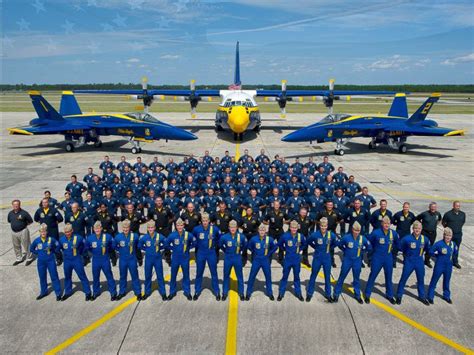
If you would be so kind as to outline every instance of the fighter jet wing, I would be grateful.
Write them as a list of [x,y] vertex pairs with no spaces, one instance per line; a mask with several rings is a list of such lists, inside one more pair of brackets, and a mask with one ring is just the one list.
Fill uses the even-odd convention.
[[80,131],[91,129],[91,125],[71,123],[66,121],[65,122],[56,124],[34,125],[29,125],[16,127],[12,128],[8,128],[9,134],[14,135],[31,135],[54,134],[61,134],[69,132]]

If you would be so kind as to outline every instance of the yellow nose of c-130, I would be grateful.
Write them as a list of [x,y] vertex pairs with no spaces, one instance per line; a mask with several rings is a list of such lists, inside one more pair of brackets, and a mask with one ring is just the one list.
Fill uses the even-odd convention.
[[244,106],[234,106],[231,111],[228,115],[228,124],[231,129],[234,133],[243,133],[247,128],[250,122],[249,119],[249,114]]

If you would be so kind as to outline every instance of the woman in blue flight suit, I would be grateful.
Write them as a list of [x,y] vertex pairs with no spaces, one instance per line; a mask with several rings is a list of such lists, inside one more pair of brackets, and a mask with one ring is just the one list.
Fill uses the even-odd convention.
[[458,252],[458,247],[452,240],[453,233],[450,227],[445,227],[443,235],[443,240],[436,242],[430,250],[430,256],[436,257],[436,260],[430,284],[429,285],[427,298],[428,298],[429,303],[434,304],[434,294],[436,286],[441,276],[443,276],[443,298],[448,304],[452,304],[450,288],[450,282],[453,266],[453,262]]

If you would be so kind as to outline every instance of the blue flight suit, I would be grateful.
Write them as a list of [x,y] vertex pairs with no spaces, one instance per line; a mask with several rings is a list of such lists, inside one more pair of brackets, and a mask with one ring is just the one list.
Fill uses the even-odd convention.
[[324,205],[326,201],[326,197],[325,199],[321,194],[318,198],[315,194],[312,195],[306,199],[306,201],[309,207],[309,215],[310,219],[314,220],[318,214],[320,212],[324,210]]
[[289,218],[293,218],[297,217],[300,209],[302,207],[305,205],[305,201],[303,197],[299,196],[296,197],[292,196],[286,200],[287,214],[291,217]]
[[134,176],[133,172],[129,171],[130,172],[125,172],[121,173],[121,175],[120,179],[122,184],[128,189],[128,188],[133,182],[135,176]]
[[375,281],[382,268],[384,270],[386,293],[386,298],[393,299],[393,284],[392,280],[393,270],[393,249],[398,243],[399,237],[395,230],[389,229],[386,234],[381,227],[373,231],[368,237],[369,240],[372,246],[371,265],[371,270],[365,290],[365,296],[370,298]]
[[[239,216],[240,208],[242,204],[242,199],[238,196],[234,196],[233,198],[229,196],[224,199],[224,201],[228,209],[231,213],[234,218],[236,218]],[[257,212],[258,214],[258,210],[254,210],[256,214]]]
[[334,290],[334,297],[338,297],[342,291],[344,281],[351,269],[353,274],[353,282],[354,292],[357,299],[360,299],[360,276],[363,253],[366,252],[370,252],[372,248],[370,243],[364,235],[360,234],[355,240],[352,233],[347,233],[336,245],[343,251],[344,255],[340,274]]
[[238,232],[233,236],[229,233],[222,236],[219,241],[219,246],[223,251],[225,255],[224,260],[223,290],[223,296],[227,297],[230,287],[230,274],[233,267],[237,277],[238,287],[238,294],[243,297],[244,291],[242,254],[246,249],[247,242],[245,236]]
[[77,233],[73,233],[69,239],[64,234],[59,241],[60,248],[62,251],[64,263],[64,274],[65,278],[64,285],[64,295],[67,296],[72,294],[72,272],[75,271],[81,282],[83,291],[86,295],[91,295],[91,290],[88,277],[85,272],[82,257],[85,251],[85,243],[83,237]]
[[154,235],[146,234],[141,236],[138,243],[138,249],[145,251],[145,261],[144,265],[145,279],[144,288],[145,286],[145,296],[149,296],[152,292],[152,279],[153,269],[155,270],[158,286],[158,290],[161,296],[165,296],[166,294],[162,260],[162,252],[165,248],[166,237],[163,235],[155,232]]
[[365,210],[361,207],[359,211],[358,211],[353,207],[348,210],[345,218],[347,223],[349,224],[348,229],[349,231],[352,230],[352,227],[355,222],[358,222],[361,226],[361,234],[365,235],[369,234],[368,233],[367,225],[369,224],[370,215],[370,212],[369,212]]
[[137,253],[138,243],[140,236],[138,233],[130,231],[128,235],[120,233],[115,236],[115,249],[119,254],[119,270],[120,274],[119,295],[124,295],[127,290],[127,280],[128,272],[130,272],[134,294],[137,296],[141,295],[141,287],[138,272]]
[[114,279],[110,262],[109,252],[115,248],[115,243],[114,238],[110,235],[105,233],[101,233],[98,238],[96,234],[89,235],[86,240],[86,250],[92,254],[93,291],[95,297],[99,296],[101,292],[100,281],[100,273],[103,272],[106,277],[109,291],[112,297],[117,295],[116,288],[116,283]]
[[93,199],[100,201],[102,199],[103,195],[104,187],[105,187],[102,181],[98,181],[97,183],[94,181],[93,181],[88,185],[88,189],[89,191],[92,195]]
[[314,293],[316,279],[321,267],[323,268],[325,285],[325,295],[327,298],[331,297],[331,268],[332,264],[331,259],[331,250],[333,250],[337,243],[337,234],[328,230],[325,235],[322,235],[321,231],[319,230],[310,235],[310,236],[307,240],[307,244],[312,247],[314,251],[311,269],[311,273],[307,289],[307,296],[312,297]]
[[372,226],[373,230],[379,229],[381,226],[383,218],[386,216],[390,218],[391,221],[392,219],[392,212],[388,209],[383,212],[379,209],[377,209],[371,213],[370,222]]
[[34,216],[34,221],[40,223],[40,224],[45,223],[48,228],[48,235],[52,237],[57,240],[59,239],[58,223],[62,222],[63,218],[60,212],[54,207],[50,206],[46,211],[42,207],[37,210]]
[[214,195],[211,196],[207,195],[203,197],[204,210],[209,214],[213,214],[216,212],[217,208],[218,205],[221,200],[222,199],[218,196]]
[[352,200],[354,199],[355,195],[361,191],[361,185],[356,182],[351,182],[353,183],[348,182],[342,186],[344,190],[346,196]]
[[429,285],[427,298],[431,301],[433,300],[436,286],[441,276],[443,276],[443,298],[446,300],[451,300],[450,283],[453,265],[453,260],[458,252],[458,246],[452,240],[448,245],[444,240],[440,240],[433,245],[429,252],[431,256],[436,257],[434,268],[431,280]]
[[267,296],[273,296],[271,273],[271,261],[272,255],[278,248],[278,244],[276,240],[268,236],[261,238],[260,235],[255,235],[249,240],[247,248],[252,252],[252,264],[249,277],[247,283],[247,291],[246,295],[249,297],[252,296],[255,279],[260,269],[262,269],[265,277],[266,286],[265,287]]
[[171,198],[167,197],[164,201],[164,205],[170,209],[174,216],[177,216],[179,213],[182,206],[182,201],[178,198],[177,197]]
[[279,285],[279,296],[283,297],[285,293],[290,270],[293,269],[294,281],[294,289],[297,297],[302,297],[300,277],[301,261],[301,251],[307,247],[306,239],[304,235],[298,232],[295,236],[292,236],[290,232],[286,232],[279,238],[278,246],[285,251],[285,254],[283,262],[283,275]]
[[93,225],[95,221],[94,218],[96,214],[99,207],[99,203],[98,202],[94,200],[88,201],[87,200],[83,202],[83,206],[82,207],[85,214],[87,218],[86,233],[84,237],[92,233],[93,231],[92,232]]
[[72,225],[73,232],[76,233],[82,237],[86,236],[85,235],[86,229],[88,225],[88,219],[87,215],[79,210],[76,215],[71,212],[73,211],[66,212],[65,217],[65,223],[68,223]]
[[347,180],[348,182],[348,175],[343,172],[338,172],[333,175],[333,179],[337,187],[343,188],[346,182]]
[[42,296],[46,295],[48,290],[47,279],[47,272],[49,272],[54,291],[57,297],[61,297],[61,286],[55,261],[55,254],[60,252],[60,247],[57,238],[48,236],[44,239],[38,237],[30,244],[30,252],[36,255],[38,259],[37,262],[37,268],[40,281],[40,295]]
[[406,283],[413,271],[416,273],[418,294],[419,298],[424,299],[425,297],[425,289],[424,280],[425,272],[423,254],[425,253],[429,253],[430,245],[429,238],[421,234],[417,239],[412,233],[402,238],[399,244],[399,250],[404,254],[404,262],[403,269],[400,281],[398,285],[397,294],[397,298],[402,298]]
[[67,185],[65,189],[65,190],[69,192],[72,200],[79,203],[81,205],[83,201],[82,196],[82,192],[86,191],[86,187],[82,184],[83,183],[77,182],[73,184],[72,182],[68,184]]
[[217,270],[217,259],[216,248],[218,244],[220,232],[218,227],[210,224],[206,230],[202,225],[194,227],[193,232],[192,232],[196,239],[196,264],[197,266],[195,284],[195,294],[199,295],[202,290],[202,281],[206,263],[208,264],[211,276],[213,292],[216,296],[220,294],[219,286],[219,282]]
[[165,248],[172,251],[171,266],[170,296],[174,296],[177,292],[176,287],[176,280],[179,267],[181,267],[183,275],[182,286],[184,295],[189,296],[191,291],[190,286],[189,266],[190,260],[190,249],[195,248],[195,238],[193,234],[184,230],[181,235],[176,231],[172,232],[167,238],[165,242]]
[[346,233],[345,224],[345,219],[344,217],[347,215],[350,203],[351,202],[349,198],[344,195],[340,196],[342,197],[334,196],[332,199],[332,203],[333,201],[334,208],[344,219],[343,220],[340,224],[340,235],[344,235]]

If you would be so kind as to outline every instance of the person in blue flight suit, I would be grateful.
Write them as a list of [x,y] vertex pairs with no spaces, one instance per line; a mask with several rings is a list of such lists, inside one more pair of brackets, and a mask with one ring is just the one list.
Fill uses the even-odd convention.
[[332,199],[334,207],[334,208],[343,218],[343,219],[340,224],[340,235],[344,235],[346,230],[345,227],[345,216],[347,216],[348,211],[350,203],[351,203],[350,199],[345,196],[341,187],[338,187],[335,196],[334,195]]
[[283,235],[279,240],[278,245],[285,253],[283,264],[283,275],[279,285],[279,293],[277,301],[281,301],[285,294],[289,275],[291,270],[293,270],[294,280],[294,289],[296,297],[301,301],[304,301],[301,290],[300,274],[302,254],[303,249],[307,247],[305,236],[298,232],[299,225],[297,221],[291,221],[289,231],[283,234]]
[[145,252],[145,265],[144,263],[145,280],[144,284],[145,290],[142,300],[146,300],[152,293],[152,282],[153,270],[155,270],[158,285],[158,289],[163,301],[167,300],[164,277],[163,273],[162,252],[164,250],[165,246],[166,237],[156,231],[156,225],[154,220],[147,221],[147,233],[141,236],[138,243],[138,248]]
[[40,300],[48,295],[47,273],[49,273],[56,296],[57,301],[61,300],[62,293],[54,255],[60,252],[59,244],[56,238],[50,236],[48,232],[48,227],[45,223],[41,223],[39,230],[40,236],[35,239],[30,246],[30,252],[36,255],[38,260],[37,263],[37,267],[40,283],[40,293],[35,300]]
[[86,199],[83,203],[82,208],[87,218],[87,222],[86,229],[84,237],[85,237],[91,234],[94,222],[94,218],[97,213],[99,206],[99,201],[96,201],[92,199],[92,194],[87,192]]
[[61,202],[58,208],[64,212],[65,213],[66,213],[70,212],[72,204],[75,201],[71,199],[71,197],[70,193],[66,191],[64,194],[65,199]]
[[355,177],[352,175],[350,175],[348,181],[343,186],[344,192],[345,190],[345,195],[351,200],[355,198],[356,194],[362,191],[360,184],[359,185],[356,181],[355,183]]
[[[402,210],[397,212],[393,215],[392,224],[396,226],[396,231],[400,238],[407,235],[411,234],[411,226],[416,219],[416,217],[413,212],[410,211],[410,202],[404,202]],[[395,245],[393,251],[393,267],[396,268],[396,264],[398,251],[398,245]]]
[[380,208],[376,210],[371,213],[370,222],[372,226],[373,230],[379,229],[381,226],[383,218],[386,216],[392,220],[392,213],[391,211],[387,209],[387,200],[383,199],[379,201]]
[[298,188],[294,188],[292,192],[292,196],[290,197],[286,200],[287,214],[292,219],[297,217],[300,210],[306,204],[304,198],[300,196],[299,192],[300,192]]
[[217,301],[221,299],[219,287],[219,282],[217,270],[217,263],[216,246],[218,245],[220,232],[218,227],[210,224],[210,219],[209,214],[203,213],[201,216],[201,224],[195,227],[194,228],[192,233],[196,238],[196,265],[195,294],[193,298],[194,300],[198,299],[201,293],[203,276],[206,264],[208,264],[211,276],[213,293]]
[[93,227],[94,233],[88,236],[86,240],[86,251],[92,254],[93,291],[92,301],[94,300],[101,294],[100,279],[100,273],[103,272],[106,277],[109,292],[111,296],[111,301],[117,300],[117,296],[116,283],[113,276],[109,254],[110,250],[113,250],[115,246],[115,241],[111,235],[103,232],[101,221],[96,221]]
[[119,267],[120,275],[119,292],[117,299],[119,300],[126,295],[127,287],[127,280],[128,272],[130,272],[133,290],[137,300],[141,300],[141,286],[138,271],[137,252],[140,235],[136,232],[131,231],[131,222],[125,219],[122,223],[122,233],[117,234],[115,237],[115,249],[119,254]]
[[450,304],[452,303],[450,287],[450,281],[453,268],[453,262],[454,258],[458,252],[458,245],[452,241],[453,235],[451,228],[445,227],[443,234],[443,240],[436,242],[430,250],[430,255],[437,258],[436,259],[432,276],[428,289],[427,297],[430,304],[434,304],[434,295],[436,286],[441,276],[443,276],[443,299]]
[[195,248],[195,238],[193,234],[184,229],[184,221],[179,217],[175,224],[176,230],[168,236],[165,243],[165,247],[172,252],[171,263],[171,269],[170,292],[168,300],[172,300],[176,295],[177,290],[176,281],[178,271],[181,266],[183,276],[182,284],[184,296],[190,301],[193,299],[191,295],[189,270],[190,260],[190,249]]
[[[48,236],[54,238],[57,242],[59,239],[59,233],[58,224],[63,221],[63,217],[59,211],[55,207],[50,205],[49,199],[45,197],[41,202],[41,206],[35,213],[34,217],[34,221],[42,224],[46,224],[48,229]],[[62,257],[61,253],[56,253],[56,262],[57,266],[60,266],[62,262]]]
[[324,156],[323,158],[323,162],[322,162],[318,165],[318,169],[322,167],[323,168],[325,173],[328,175],[334,171],[335,170],[333,165],[329,162],[329,158],[328,156]]
[[104,161],[101,162],[99,166],[99,169],[102,170],[103,174],[105,174],[107,169],[107,168],[111,168],[113,170],[115,169],[115,165],[111,162],[109,156],[105,155],[107,156],[104,156]]
[[237,277],[238,287],[238,292],[241,301],[245,301],[244,292],[243,269],[242,253],[245,252],[247,243],[245,236],[238,231],[237,223],[234,219],[229,222],[229,232],[220,237],[219,244],[220,249],[222,249],[225,255],[224,260],[223,289],[223,294],[221,300],[226,301],[230,287],[230,274],[233,267]]
[[412,234],[403,236],[399,244],[399,250],[403,253],[404,259],[403,269],[400,281],[398,285],[396,303],[401,305],[401,302],[406,283],[411,274],[415,271],[417,280],[418,298],[424,305],[429,305],[428,301],[425,297],[425,291],[424,278],[425,274],[424,261],[424,253],[429,253],[430,247],[430,239],[422,234],[422,225],[420,221],[415,221],[412,226],[413,232]]
[[341,166],[338,167],[338,172],[333,175],[333,179],[335,183],[338,188],[344,188],[345,185],[348,180],[349,180],[347,174],[343,171],[343,167]]
[[88,218],[86,214],[79,209],[79,203],[75,202],[71,205],[71,211],[65,213],[65,222],[71,224],[74,232],[84,238],[88,222]]
[[215,191],[213,187],[209,187],[207,190],[207,195],[204,196],[202,202],[203,200],[204,209],[206,213],[211,214],[215,213],[218,205],[221,200],[220,196],[215,195]]
[[349,224],[348,229],[351,230],[354,223],[357,222],[361,225],[361,234],[366,235],[368,234],[368,230],[366,230],[366,225],[369,223],[370,213],[365,210],[361,208],[361,202],[357,197],[353,203],[353,207],[349,209],[347,213],[345,218],[347,223]]
[[265,225],[261,224],[258,229],[258,234],[252,237],[248,243],[248,248],[252,253],[252,264],[247,284],[246,300],[250,300],[253,290],[255,279],[260,269],[262,269],[265,277],[266,286],[265,287],[267,296],[272,302],[274,299],[272,288],[271,269],[271,265],[270,260],[274,252],[278,249],[278,245],[277,241],[267,235],[267,229]]
[[64,235],[60,238],[59,243],[63,255],[64,263],[64,294],[61,301],[64,301],[72,295],[72,272],[75,271],[81,282],[86,301],[92,301],[92,295],[89,280],[85,272],[82,257],[85,251],[85,245],[83,237],[79,233],[74,232],[72,224],[67,223],[64,228]]
[[337,243],[337,234],[328,230],[328,218],[322,217],[319,223],[320,227],[319,230],[311,234],[307,240],[307,244],[314,249],[313,259],[311,269],[311,273],[307,289],[307,293],[306,302],[310,302],[313,296],[315,288],[315,281],[321,267],[323,268],[325,285],[325,298],[330,303],[332,302],[331,291],[331,249],[334,249]]
[[357,222],[355,222],[352,227],[352,231],[344,236],[338,241],[337,245],[344,253],[340,274],[336,285],[334,289],[333,302],[338,302],[338,299],[342,291],[344,281],[351,269],[353,274],[353,287],[356,300],[361,304],[363,303],[360,292],[360,275],[362,264],[363,252],[370,252],[372,248],[370,242],[361,233],[361,225]]
[[365,302],[370,304],[370,298],[375,281],[382,268],[384,271],[386,291],[386,298],[393,304],[395,304],[392,279],[393,271],[392,253],[393,249],[398,243],[399,237],[396,231],[390,229],[391,221],[389,216],[385,215],[382,220],[381,227],[372,231],[368,238],[372,246],[371,269],[367,284],[365,290]]
[[87,189],[82,183],[77,181],[77,176],[72,174],[71,178],[71,182],[66,186],[65,190],[70,193],[72,199],[82,204],[83,199],[82,197],[82,193],[86,191]]
[[316,188],[313,195],[309,196],[306,200],[307,203],[309,207],[309,215],[310,219],[314,220],[319,213],[324,210],[326,199],[321,193],[321,190],[318,188]]

